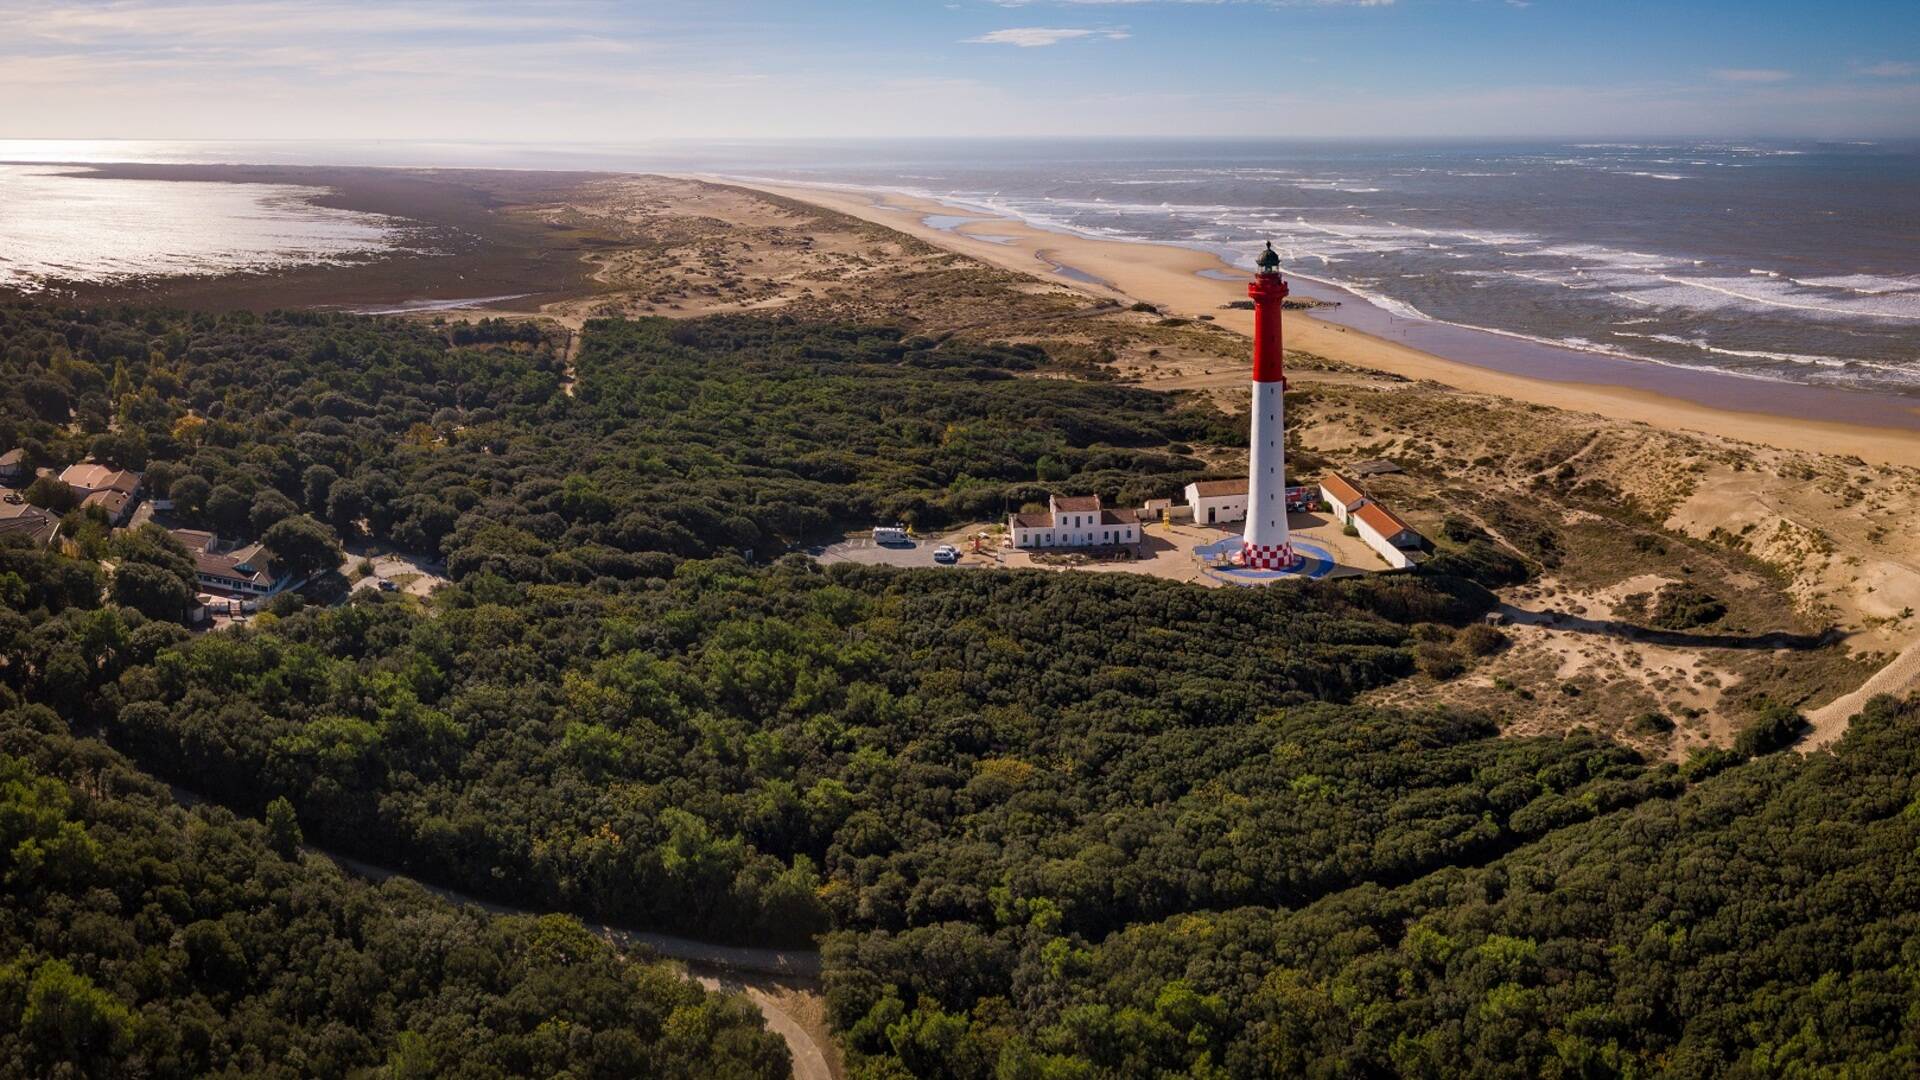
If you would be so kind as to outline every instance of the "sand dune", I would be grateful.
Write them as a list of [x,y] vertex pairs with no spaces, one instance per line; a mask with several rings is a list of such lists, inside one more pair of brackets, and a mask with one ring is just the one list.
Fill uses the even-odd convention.
[[[1171,246],[1107,241],[1063,234],[982,212],[949,229],[925,224],[929,216],[952,221],[953,208],[932,200],[901,194],[759,184],[742,184],[872,221],[993,265],[1028,273],[1099,296],[1152,303],[1166,313],[1192,318],[1212,315],[1220,325],[1250,333],[1250,312],[1223,309],[1222,304],[1244,299],[1244,275],[1210,254]],[[1702,432],[1785,449],[1842,455],[1885,464],[1920,465],[1920,431],[1716,408],[1656,392],[1594,383],[1552,381],[1510,374],[1447,359],[1301,313],[1290,314],[1285,327],[1289,347],[1353,365],[1531,403],[1653,425],[1670,430]]]

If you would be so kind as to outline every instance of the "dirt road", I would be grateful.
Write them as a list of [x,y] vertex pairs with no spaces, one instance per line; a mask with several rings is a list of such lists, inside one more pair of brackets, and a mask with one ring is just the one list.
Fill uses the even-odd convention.
[[[620,949],[642,946],[684,965],[688,977],[709,989],[741,993],[761,1011],[771,1032],[779,1036],[789,1047],[795,1080],[839,1080],[831,1048],[818,1020],[823,1013],[819,1000],[820,955],[810,950],[752,948],[713,944],[670,935],[631,930],[582,920],[587,926]],[[536,915],[545,913],[490,902],[415,880],[423,889],[453,902],[476,906],[495,914]],[[354,875],[375,881],[410,875],[310,847]]]

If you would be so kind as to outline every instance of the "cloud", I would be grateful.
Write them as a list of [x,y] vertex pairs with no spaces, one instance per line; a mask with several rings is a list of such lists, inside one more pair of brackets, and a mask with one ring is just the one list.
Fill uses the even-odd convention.
[[1741,83],[1772,84],[1786,81],[1794,77],[1791,72],[1777,69],[1744,68],[1740,69],[1717,69],[1712,73],[1723,81]]
[[339,0],[243,0],[184,2],[165,0],[97,0],[93,2],[48,4],[0,2],[0,18],[17,35],[73,45],[95,44],[134,39],[232,39],[294,35],[335,36],[470,33],[501,34],[590,29],[598,22],[587,10],[570,3],[551,4],[531,12],[496,2],[471,4],[419,3],[403,6],[371,6]]
[[1122,40],[1132,36],[1123,29],[1102,29],[1035,27],[1024,27],[996,30],[976,37],[965,39],[963,43],[1011,45],[1024,48],[1052,46],[1065,41],[1081,39]]
[[1920,64],[1900,61],[1886,61],[1858,68],[1861,74],[1886,78],[1903,78],[1920,74]]

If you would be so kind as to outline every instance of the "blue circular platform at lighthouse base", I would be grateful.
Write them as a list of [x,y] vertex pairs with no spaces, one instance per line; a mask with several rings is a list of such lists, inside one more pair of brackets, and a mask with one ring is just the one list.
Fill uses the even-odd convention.
[[1336,562],[1331,554],[1317,545],[1294,541],[1292,547],[1299,560],[1294,567],[1284,570],[1259,570],[1229,565],[1213,565],[1238,553],[1243,542],[1240,537],[1229,537],[1194,548],[1194,554],[1208,564],[1206,572],[1218,580],[1231,584],[1260,585],[1291,579],[1315,580],[1324,577],[1335,568]]

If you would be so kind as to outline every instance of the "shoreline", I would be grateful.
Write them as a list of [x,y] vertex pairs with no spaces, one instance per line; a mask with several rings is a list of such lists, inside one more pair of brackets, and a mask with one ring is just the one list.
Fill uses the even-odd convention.
[[261,312],[281,308],[344,311],[482,299],[520,311],[593,291],[581,256],[597,247],[600,239],[577,230],[559,229],[515,212],[522,208],[561,205],[584,185],[606,178],[598,173],[347,166],[98,162],[5,162],[56,169],[80,182],[128,180],[274,185],[307,189],[298,195],[308,205],[396,219],[406,236],[393,246],[346,262],[294,262],[211,273],[151,274],[96,281],[61,281],[33,290],[0,288],[0,296],[79,304],[152,303],[211,311],[242,309]]
[[[1744,378],[1560,349],[1561,378],[1513,370],[1541,356],[1546,347],[1519,341],[1502,350],[1500,335],[1437,323],[1418,323],[1422,345],[1439,329],[1452,353],[1471,351],[1477,360],[1454,359],[1413,345],[1415,320],[1390,321],[1383,329],[1401,328],[1407,339],[1395,341],[1373,331],[1376,318],[1397,319],[1389,313],[1357,305],[1287,313],[1286,346],[1350,365],[1539,405],[1793,450],[1855,457],[1884,464],[1920,466],[1920,404],[1893,396]],[[1097,239],[1042,228],[1022,220],[893,191],[819,188],[693,174],[692,178],[782,196],[895,229],[932,245],[1106,299],[1149,302],[1168,315],[1189,318],[1212,315],[1216,324],[1250,335],[1251,315],[1222,305],[1243,298],[1247,273],[1210,253],[1171,245]],[[1321,296],[1344,291],[1320,282],[1295,283],[1298,294]],[[1732,406],[1700,401],[1696,395],[1735,400]]]

